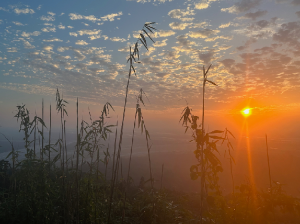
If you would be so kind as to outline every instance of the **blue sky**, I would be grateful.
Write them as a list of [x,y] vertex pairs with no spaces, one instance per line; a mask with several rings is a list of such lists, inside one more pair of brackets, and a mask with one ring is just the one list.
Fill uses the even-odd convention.
[[213,65],[208,77],[219,85],[207,88],[207,110],[231,112],[234,106],[250,98],[262,101],[259,110],[277,110],[290,109],[299,111],[300,63],[300,0],[242,0],[238,1],[224,0],[156,0],[142,0],[122,1],[118,0],[84,1],[11,1],[1,0],[0,7],[0,122],[4,125],[17,104],[25,103],[31,105],[43,98],[53,102],[57,87],[63,92],[65,98],[74,103],[77,96],[85,105],[101,105],[107,101],[117,107],[123,105],[128,69],[126,62],[129,49],[136,41],[137,35],[145,22],[157,22],[154,26],[157,30],[152,36],[156,43],[148,40],[149,52],[141,46],[141,64],[136,65],[137,77],[133,76],[130,85],[129,106],[134,107],[135,95],[139,89],[143,88],[151,102],[147,109],[160,112],[184,107],[186,99],[193,108],[201,109],[201,66]]

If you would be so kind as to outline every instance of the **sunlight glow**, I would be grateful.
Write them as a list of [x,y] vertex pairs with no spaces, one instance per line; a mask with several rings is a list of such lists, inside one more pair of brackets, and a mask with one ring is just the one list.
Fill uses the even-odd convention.
[[250,116],[251,114],[251,108],[243,108],[245,109],[241,110],[242,115],[246,117]]

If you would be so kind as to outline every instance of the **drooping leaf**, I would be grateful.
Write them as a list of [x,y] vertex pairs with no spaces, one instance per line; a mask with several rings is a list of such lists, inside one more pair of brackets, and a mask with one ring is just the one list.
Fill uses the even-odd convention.
[[219,133],[223,133],[225,131],[218,130],[214,130],[214,131],[207,133],[210,134]]
[[225,139],[223,137],[217,136],[209,136],[209,138],[218,139]]
[[155,24],[157,22],[148,22],[146,23],[144,24],[146,25]]
[[206,71],[205,74],[207,77],[207,74],[212,64],[210,64],[210,65]]
[[[140,37],[139,39],[147,50],[149,51],[149,49],[147,47],[146,41],[144,44],[144,42]],[[141,34],[140,34],[143,38],[144,39],[145,39],[143,35]]]
[[132,68],[134,72],[134,73],[136,77],[136,72],[133,66],[131,65]]
[[148,28],[155,30],[157,30],[157,29],[151,26],[147,25]]
[[186,125],[185,133],[186,133],[189,127],[187,126]]
[[146,31],[147,30],[142,29],[145,33],[151,40],[154,44],[155,42],[151,37]]
[[235,136],[227,129],[226,130],[235,140]]
[[217,86],[217,84],[209,80],[205,80],[208,82],[216,86]]
[[144,27],[147,29],[152,33],[155,33],[147,26]]
[[145,129],[146,138],[149,139],[150,139],[150,135],[148,131],[148,130]]

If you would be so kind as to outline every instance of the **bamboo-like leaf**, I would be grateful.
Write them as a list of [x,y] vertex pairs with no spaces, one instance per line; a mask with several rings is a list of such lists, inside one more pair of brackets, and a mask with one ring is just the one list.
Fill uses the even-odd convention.
[[227,129],[226,130],[235,140],[235,136]]
[[186,133],[189,127],[187,126],[186,125],[185,133]]
[[5,159],[7,159],[11,156],[13,152],[11,151],[6,157]]
[[[148,50],[147,46],[146,45],[140,37],[139,39],[147,50]],[[141,33],[141,35],[142,35],[142,34]]]
[[217,86],[217,84],[209,80],[205,80],[208,82],[216,86]]
[[135,63],[136,61],[136,60],[133,53],[132,55],[131,53],[131,59],[132,57]]
[[235,160],[231,154],[230,153],[230,157],[234,163],[236,166],[236,164]]
[[209,133],[208,134],[221,133],[225,132],[220,130],[219,130],[215,130]]
[[148,22],[146,23],[144,24],[146,25],[155,24],[157,22]]
[[209,138],[216,139],[224,139],[224,138],[217,136],[209,136]]
[[141,108],[137,108],[138,118],[138,129],[140,127],[142,116],[141,112]]
[[210,65],[206,71],[205,74],[207,77],[207,74],[212,64],[210,64]]
[[[150,140],[150,135],[147,129],[145,127],[145,132],[147,140],[149,138]],[[147,136],[148,136],[148,137],[147,138]]]
[[136,72],[132,64],[131,66],[134,72],[134,73],[136,77]]
[[44,122],[41,118],[37,117],[38,120],[42,125],[43,126],[46,128],[47,128]]
[[151,37],[146,31],[147,30],[142,29],[145,33],[152,41],[154,44],[155,42]]
[[65,110],[63,110],[66,115],[68,116],[68,114],[65,108],[63,109]]
[[141,133],[143,133],[144,125],[144,121],[142,119],[141,124]]
[[151,26],[147,25],[147,27],[153,29],[153,30],[157,30],[157,29]]
[[154,34],[154,32],[147,26],[144,27],[150,31],[150,32]]

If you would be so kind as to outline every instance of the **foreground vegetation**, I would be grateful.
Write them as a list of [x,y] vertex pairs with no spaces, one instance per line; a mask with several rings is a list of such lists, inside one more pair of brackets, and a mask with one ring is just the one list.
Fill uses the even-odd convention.
[[[18,111],[15,116],[20,124],[20,130],[24,135],[25,159],[19,161],[19,152],[14,149],[14,145],[11,141],[11,150],[6,160],[0,161],[0,220],[4,223],[151,223],[246,223],[300,223],[300,199],[284,194],[280,183],[272,182],[270,175],[270,188],[265,191],[258,191],[251,183],[235,186],[233,175],[231,179],[232,183],[232,193],[228,195],[223,195],[218,184],[218,174],[223,171],[223,166],[217,157],[218,150],[216,144],[218,140],[227,145],[231,174],[234,167],[234,158],[230,155],[233,148],[229,140],[235,136],[228,130],[217,130],[206,133],[204,127],[204,100],[205,86],[208,82],[213,85],[218,85],[207,79],[209,69],[203,68],[203,109],[201,125],[197,123],[199,119],[188,106],[184,109],[181,119],[183,126],[192,133],[192,139],[195,144],[195,155],[197,163],[191,166],[190,175],[193,180],[201,182],[200,193],[190,193],[176,192],[163,188],[161,183],[160,188],[154,186],[154,179],[151,166],[150,137],[142,112],[144,91],[140,89],[137,99],[132,136],[130,156],[128,165],[122,164],[121,158],[123,130],[130,79],[131,75],[135,73],[134,63],[139,59],[139,42],[147,49],[146,36],[152,40],[150,35],[155,29],[151,23],[145,23],[139,38],[134,47],[130,49],[128,61],[130,65],[125,95],[124,109],[121,126],[108,124],[107,119],[113,107],[109,103],[105,104],[98,119],[93,120],[91,113],[89,121],[78,121],[78,111],[79,103],[77,98],[77,121],[76,146],[74,154],[70,155],[70,151],[67,147],[66,134],[67,101],[62,98],[58,90],[56,94],[56,110],[60,117],[60,137],[54,143],[51,137],[51,104],[49,124],[44,123],[44,106],[42,102],[42,116],[31,117],[28,109],[23,105],[17,107]],[[148,154],[149,178],[143,179],[137,185],[130,176],[131,161],[136,129],[140,129],[145,136],[145,144]],[[105,145],[109,134],[114,137],[114,146],[110,148]],[[48,140],[46,143],[46,127]],[[163,178],[162,171],[161,182]]]
[[[200,223],[200,194],[176,192],[166,189],[152,189],[149,183],[142,182],[137,185],[130,184],[126,187],[126,180],[119,178],[114,187],[114,195],[111,199],[112,184],[110,180],[105,180],[105,174],[98,172],[94,168],[91,172],[82,172],[79,177],[78,191],[77,193],[76,172],[70,168],[63,177],[63,169],[52,166],[49,173],[49,163],[40,159],[32,159],[28,158],[18,164],[14,171],[6,161],[1,161],[1,175],[0,182],[1,186],[0,197],[0,220],[4,223],[131,223]],[[217,193],[210,192],[205,196],[202,223],[299,223],[300,217],[300,203],[299,199],[286,195],[282,190],[280,184],[274,185],[273,189],[265,192],[259,191],[247,184],[236,187],[236,193],[224,196],[221,192]]]

